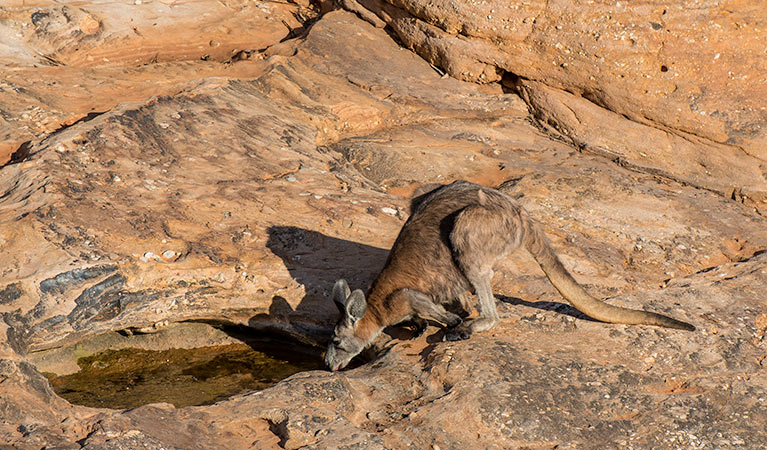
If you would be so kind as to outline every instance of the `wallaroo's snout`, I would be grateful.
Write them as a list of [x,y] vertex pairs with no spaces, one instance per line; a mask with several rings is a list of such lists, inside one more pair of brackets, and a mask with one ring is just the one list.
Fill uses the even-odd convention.
[[360,327],[360,323],[364,316],[367,308],[365,297],[361,290],[351,291],[345,280],[338,280],[333,287],[332,297],[341,314],[341,318],[336,325],[325,355],[324,362],[330,371],[337,371],[347,366],[351,360],[363,350],[370,340],[364,335],[365,326]]
[[326,367],[331,371],[338,371],[344,367],[349,363],[339,362],[338,357],[334,347],[330,344],[328,349],[325,353],[324,360]]

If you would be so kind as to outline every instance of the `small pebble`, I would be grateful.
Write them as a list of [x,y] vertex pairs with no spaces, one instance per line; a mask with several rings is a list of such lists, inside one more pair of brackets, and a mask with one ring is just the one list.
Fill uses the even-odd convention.
[[291,182],[295,182],[296,180],[297,179],[293,176],[290,176],[286,177],[286,180]]
[[88,35],[92,35],[98,32],[100,27],[100,23],[90,15],[87,15],[80,20],[79,25],[80,30],[83,34]]
[[390,215],[395,215],[397,214],[397,210],[393,208],[389,207],[385,207],[381,208],[382,211],[383,212]]
[[166,259],[171,259],[175,257],[176,255],[176,253],[172,250],[167,250],[161,255]]

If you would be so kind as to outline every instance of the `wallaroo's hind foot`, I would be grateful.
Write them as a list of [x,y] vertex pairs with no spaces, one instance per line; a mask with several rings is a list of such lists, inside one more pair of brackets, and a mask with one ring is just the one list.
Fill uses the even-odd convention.
[[480,317],[473,320],[461,323],[459,326],[448,329],[442,341],[454,341],[467,339],[474,333],[488,330],[498,323],[497,317],[487,318]]
[[472,333],[470,327],[464,325],[466,324],[462,324],[459,326],[451,329],[447,329],[443,337],[443,341],[456,341],[469,339]]

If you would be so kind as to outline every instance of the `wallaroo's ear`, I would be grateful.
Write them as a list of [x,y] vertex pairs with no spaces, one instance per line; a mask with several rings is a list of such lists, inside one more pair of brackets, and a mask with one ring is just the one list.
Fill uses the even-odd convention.
[[478,189],[477,193],[478,197],[478,201],[480,205],[485,206],[487,203],[487,197],[485,193],[484,193],[482,189]]
[[353,291],[349,297],[346,306],[346,315],[354,321],[361,319],[365,313],[366,309],[366,300],[364,294],[361,290],[357,289],[358,290]]
[[344,279],[338,279],[333,287],[332,294],[333,300],[341,313],[346,313],[346,309],[347,299],[349,296],[351,291],[347,283]]

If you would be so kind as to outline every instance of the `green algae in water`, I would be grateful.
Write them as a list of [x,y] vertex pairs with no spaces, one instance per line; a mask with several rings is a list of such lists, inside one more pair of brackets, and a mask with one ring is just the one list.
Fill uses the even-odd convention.
[[150,403],[163,402],[171,403],[177,407],[211,404],[239,393],[264,389],[297,372],[323,368],[319,355],[301,352],[291,352],[272,343],[273,348],[264,352],[258,351],[245,344],[235,344],[185,349],[173,349],[162,351],[136,349],[106,350],[90,356],[79,358],[77,362],[81,370],[74,374],[62,376],[46,374],[57,394],[72,403],[95,407],[118,408],[131,408]]

